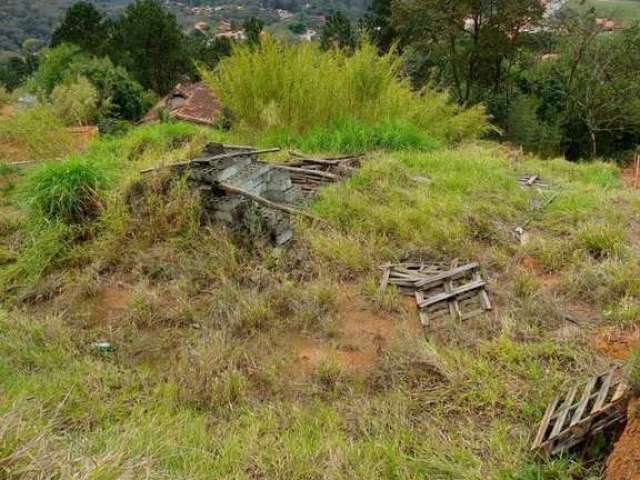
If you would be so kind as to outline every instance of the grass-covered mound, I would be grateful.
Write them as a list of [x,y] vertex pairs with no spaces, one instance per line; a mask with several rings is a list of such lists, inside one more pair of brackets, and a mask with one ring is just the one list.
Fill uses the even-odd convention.
[[203,69],[201,73],[229,111],[236,130],[247,136],[270,143],[287,143],[303,148],[331,151],[353,151],[374,149],[431,148],[439,143],[454,142],[486,133],[488,126],[484,109],[480,106],[463,111],[450,101],[446,93],[437,92],[428,88],[415,93],[407,79],[401,78],[399,58],[392,53],[381,57],[373,46],[365,42],[351,55],[339,50],[323,51],[316,45],[308,43],[288,44],[265,38],[258,47],[238,46],[231,56],[222,60],[213,73]]
[[[610,362],[600,340],[634,327],[640,306],[640,269],[636,241],[638,194],[622,187],[617,167],[603,163],[580,164],[512,157],[507,150],[483,142],[427,152],[395,152],[372,154],[348,181],[325,188],[310,208],[327,223],[299,223],[294,244],[286,250],[244,242],[215,225],[200,225],[197,198],[179,183],[167,190],[161,180],[132,210],[125,196],[145,166],[187,158],[208,139],[221,134],[181,124],[166,124],[132,130],[126,137],[96,142],[82,159],[110,166],[116,172],[100,191],[100,212],[78,225],[53,219],[35,224],[20,194],[40,173],[5,172],[1,181],[16,184],[0,193],[0,284],[3,308],[0,318],[0,470],[6,478],[91,476],[95,478],[380,478],[497,479],[583,478],[594,472],[574,458],[545,462],[533,457],[528,449],[532,432],[557,388],[600,370]],[[443,322],[423,335],[415,309],[394,292],[378,293],[379,264],[405,256],[479,261],[490,284],[495,311],[463,324]],[[524,190],[515,183],[519,174],[538,172],[552,187],[551,191]],[[512,229],[527,222],[530,241],[523,245],[514,238]],[[93,345],[106,339],[110,349]]]

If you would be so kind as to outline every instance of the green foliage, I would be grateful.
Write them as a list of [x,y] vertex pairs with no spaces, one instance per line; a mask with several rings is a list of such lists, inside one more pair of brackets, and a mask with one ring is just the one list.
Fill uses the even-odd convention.
[[11,55],[6,58],[0,60],[0,83],[5,85],[9,90],[13,90],[23,83],[30,74],[36,69],[38,62],[37,57],[32,54],[28,53],[23,56],[17,54]]
[[320,42],[322,48],[326,50],[332,48],[336,48],[352,50],[356,45],[356,39],[349,20],[342,12],[339,11],[328,17],[322,30]]
[[81,77],[88,79],[98,92],[97,108],[99,113],[104,117],[136,121],[148,110],[152,103],[152,98],[139,83],[132,79],[124,68],[116,66],[107,58],[89,57],[76,47],[68,44],[64,44],[50,50],[43,56],[39,68],[28,81],[28,88],[33,91],[40,92],[45,97],[50,95],[56,87],[69,88],[70,84],[79,82]]
[[260,41],[260,36],[264,26],[264,22],[256,17],[251,17],[243,23],[243,28],[247,37],[247,41],[252,45],[257,45]]
[[25,180],[22,195],[33,217],[37,218],[41,217],[52,221],[59,220],[69,224],[78,223],[93,219],[98,215],[102,207],[102,194],[110,183],[112,173],[107,163],[103,162],[94,162],[82,157],[71,157],[63,161],[46,163],[30,172]]
[[40,92],[45,95],[49,95],[55,87],[64,81],[68,74],[70,65],[80,62],[87,61],[88,57],[83,53],[79,47],[68,44],[64,44],[47,51],[40,56],[40,63],[37,71],[28,79],[27,88],[32,91]]
[[161,94],[166,93],[177,83],[179,76],[187,71],[189,67],[184,56],[185,50],[185,38],[174,14],[164,9],[157,0],[136,0],[133,4],[129,5],[115,23],[113,45],[108,49],[111,57],[116,63],[125,67],[142,86]]
[[558,153],[562,140],[562,133],[558,125],[553,125],[540,120],[537,114],[539,103],[535,97],[531,96],[521,95],[512,100],[506,123],[509,129],[508,134],[510,138],[520,144],[526,149],[537,153],[542,156],[552,156]]
[[67,125],[83,125],[95,123],[100,113],[98,109],[98,92],[91,82],[84,77],[79,77],[75,83],[67,85],[62,84],[55,87],[51,95],[51,99],[52,107],[57,116],[63,120]]
[[630,388],[635,395],[640,395],[640,348],[636,348],[632,351],[626,366],[626,379]]
[[86,52],[97,54],[101,53],[105,44],[109,39],[109,24],[101,13],[97,10],[93,4],[85,1],[78,1],[67,10],[62,23],[52,34],[51,46],[55,47],[64,43],[68,43],[76,45]]
[[308,26],[307,25],[304,21],[300,20],[296,20],[288,25],[288,28],[293,34],[300,35],[307,31]]
[[351,120],[335,121],[325,127],[317,127],[301,135],[289,136],[286,132],[282,135],[278,135],[278,132],[271,132],[262,140],[266,143],[276,145],[293,145],[303,151],[320,151],[341,153],[355,153],[378,149],[399,150],[412,148],[426,150],[434,149],[441,145],[439,141],[430,137],[413,124],[403,120],[385,120],[375,125],[365,124]]
[[153,95],[146,91],[138,82],[134,80],[124,68],[115,65],[106,57],[101,59],[97,58],[82,62],[75,62],[70,67],[66,78],[73,78],[77,76],[83,76],[90,80],[99,93],[99,109],[105,117],[134,121],[139,120],[153,104]]
[[[428,89],[415,93],[407,81],[398,76],[399,60],[393,55],[378,56],[376,49],[366,42],[350,56],[341,51],[324,52],[314,45],[307,44],[287,45],[266,38],[258,48],[237,47],[231,57],[221,61],[215,73],[202,70],[203,77],[231,111],[239,129],[243,131],[277,131],[281,137],[285,131],[291,137],[314,129],[341,130],[331,126],[340,124],[363,125],[370,131],[374,128],[365,126],[383,122],[395,122],[404,126],[412,125],[434,139],[452,141],[473,137],[485,132],[488,126],[482,108],[476,108],[465,111],[450,103],[446,94]],[[380,138],[381,127],[376,135]]]

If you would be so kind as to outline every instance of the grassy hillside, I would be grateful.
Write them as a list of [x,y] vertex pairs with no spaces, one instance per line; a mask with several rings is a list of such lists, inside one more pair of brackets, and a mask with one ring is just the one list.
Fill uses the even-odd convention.
[[636,0],[587,0],[583,2],[579,0],[571,0],[567,3],[573,7],[581,10],[594,7],[599,16],[613,19],[624,22],[630,22],[640,20],[640,1]]
[[[349,181],[326,188],[310,207],[327,224],[298,223],[295,243],[285,250],[252,243],[217,226],[200,226],[198,201],[179,183],[170,189],[161,177],[152,181],[143,197],[127,196],[144,166],[187,158],[218,133],[176,123],[136,129],[123,138],[99,140],[82,156],[27,173],[0,169],[0,283],[3,307],[0,317],[0,468],[2,478],[140,478],[271,478],[275,479],[366,478],[500,479],[591,478],[587,466],[570,459],[543,462],[527,450],[536,424],[556,389],[601,370],[611,362],[612,339],[634,327],[639,308],[638,193],[623,186],[617,166],[598,162],[582,164],[520,156],[493,144],[472,142],[425,152],[411,150],[371,154]],[[423,332],[413,303],[391,291],[378,293],[379,265],[408,255],[437,261],[478,260],[489,282],[495,311],[464,323],[443,322]],[[74,179],[72,167],[97,173],[89,197],[100,201],[85,212],[100,212],[84,223],[42,222],[42,206],[32,194],[52,185],[50,178]],[[515,183],[519,174],[537,172],[551,184],[551,191],[524,190]],[[513,228],[528,221],[531,240],[525,246],[514,240]],[[111,348],[92,345],[107,340]],[[70,180],[65,188],[77,195]]]

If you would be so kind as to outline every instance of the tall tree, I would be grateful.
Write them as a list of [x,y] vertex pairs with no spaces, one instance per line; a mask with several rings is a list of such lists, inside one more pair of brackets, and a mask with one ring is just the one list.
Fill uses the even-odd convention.
[[336,13],[328,17],[321,34],[321,47],[326,50],[332,48],[351,49],[355,48],[356,40],[350,21],[341,11],[337,11]]
[[108,55],[124,67],[144,86],[162,94],[170,90],[184,73],[189,69],[188,60],[185,50],[185,38],[176,19],[175,15],[166,10],[155,0],[136,0],[136,2],[128,6],[115,24],[114,38]]
[[434,68],[445,82],[452,87],[457,98],[462,103],[479,100],[481,90],[499,91],[511,65],[511,60],[516,53],[522,33],[536,29],[544,14],[544,7],[539,0],[394,0],[392,11],[392,25],[397,30],[402,43],[427,52]]
[[63,22],[53,33],[51,42],[51,46],[54,47],[64,43],[71,43],[80,47],[84,50],[90,53],[97,54],[101,53],[104,46],[108,40],[109,34],[109,23],[104,17],[91,3],[84,1],[79,1],[70,7],[66,13]]
[[391,22],[392,0],[373,0],[361,22],[361,26],[368,36],[371,41],[377,46],[381,53],[386,53],[397,39],[397,33]]

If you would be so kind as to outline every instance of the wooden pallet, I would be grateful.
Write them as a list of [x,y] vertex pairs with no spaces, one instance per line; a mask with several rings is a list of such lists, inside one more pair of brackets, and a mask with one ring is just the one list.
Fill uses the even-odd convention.
[[518,182],[521,186],[526,187],[531,187],[546,188],[550,185],[544,181],[542,179],[539,175],[535,174],[526,174],[518,178]]
[[586,383],[574,386],[566,394],[557,396],[549,405],[540,424],[537,434],[532,445],[532,449],[549,455],[555,455],[565,452],[587,440],[595,434],[617,424],[624,422],[626,418],[626,409],[629,398],[627,386],[623,379],[621,366],[614,366],[604,373],[589,379]]
[[401,264],[387,265],[383,267],[384,271],[380,286],[384,290],[388,284],[393,284],[400,288],[403,293],[414,296],[420,313],[421,322],[424,326],[428,326],[433,318],[448,314],[452,317],[459,320],[465,320],[492,308],[486,287],[486,283],[481,276],[478,263],[471,263],[461,266],[454,263],[448,267],[441,264],[432,264],[421,262],[414,262]]

